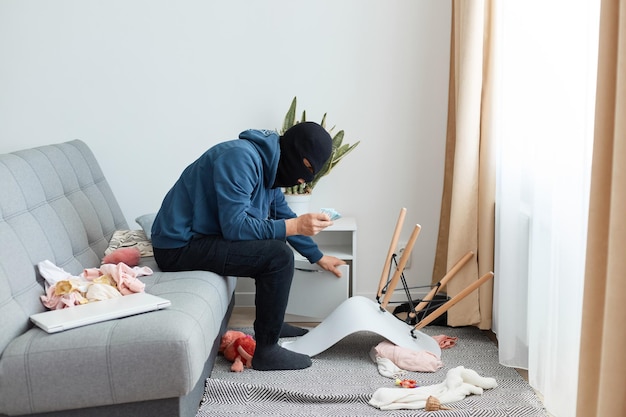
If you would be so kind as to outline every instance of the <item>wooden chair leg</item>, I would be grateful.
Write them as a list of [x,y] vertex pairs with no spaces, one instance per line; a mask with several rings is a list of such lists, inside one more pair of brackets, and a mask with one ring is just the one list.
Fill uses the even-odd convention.
[[384,299],[380,306],[381,310],[385,310],[394,290],[395,290],[400,277],[403,272],[412,250],[415,242],[418,236],[421,229],[421,227],[419,224],[415,226],[410,238],[396,268],[391,280],[388,286],[385,294]]
[[472,283],[460,292],[422,320],[415,325],[415,330],[419,330],[429,324],[444,313],[453,306],[494,276],[493,272],[488,272],[476,281]]
[[377,301],[381,298],[383,294],[382,293],[385,286],[386,285],[392,258],[397,246],[399,238],[406,214],[407,210],[406,208],[401,208],[399,215],[389,248],[387,256],[384,264],[383,269],[379,283],[377,294]]
[[471,259],[474,254],[474,251],[468,251],[461,259],[456,262],[453,266],[445,275],[430,291],[425,297],[414,309],[415,312],[409,312],[409,317],[414,318],[418,312],[425,308],[429,302],[433,300],[436,294],[446,285],[449,280],[453,278],[464,265]]

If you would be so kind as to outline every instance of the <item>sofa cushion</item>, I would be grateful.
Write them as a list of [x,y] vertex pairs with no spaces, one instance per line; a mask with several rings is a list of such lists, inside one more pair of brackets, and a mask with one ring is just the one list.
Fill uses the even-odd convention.
[[135,220],[140,226],[144,232],[148,240],[151,240],[151,234],[152,226],[156,217],[156,213],[150,213],[139,216]]

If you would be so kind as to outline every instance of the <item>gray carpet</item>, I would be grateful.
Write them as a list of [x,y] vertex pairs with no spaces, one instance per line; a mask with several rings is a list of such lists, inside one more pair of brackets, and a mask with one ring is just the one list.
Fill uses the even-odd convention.
[[[496,345],[481,331],[473,327],[457,328],[430,326],[423,331],[431,335],[443,334],[459,338],[456,346],[442,351],[443,368],[433,373],[410,372],[404,377],[417,380],[420,386],[439,384],[445,379],[447,370],[460,365],[475,370],[482,376],[495,378],[498,383],[498,387],[447,405],[454,409],[449,411],[427,412],[423,410],[408,410],[382,411],[368,404],[373,393],[380,387],[393,387],[393,380],[380,375],[376,365],[369,357],[370,349],[384,339],[380,335],[367,332],[359,332],[345,338],[329,349],[313,357],[313,367],[304,370],[264,372],[246,369],[241,373],[230,372],[230,363],[222,356],[218,357],[211,377],[207,382],[205,393],[197,417],[246,415],[261,416],[375,416],[479,416],[546,417],[547,413],[533,390],[516,370],[499,365]],[[252,334],[252,329],[237,329]]]

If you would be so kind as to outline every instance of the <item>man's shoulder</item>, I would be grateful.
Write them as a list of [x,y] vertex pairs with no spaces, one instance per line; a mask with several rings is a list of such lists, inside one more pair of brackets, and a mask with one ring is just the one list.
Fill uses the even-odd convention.
[[219,143],[213,146],[207,153],[209,155],[214,155],[214,156],[232,153],[252,152],[256,149],[249,141],[237,139],[233,139]]
[[278,138],[279,134],[275,130],[267,129],[248,129],[240,133],[239,138],[245,139],[258,138],[265,138],[273,136]]

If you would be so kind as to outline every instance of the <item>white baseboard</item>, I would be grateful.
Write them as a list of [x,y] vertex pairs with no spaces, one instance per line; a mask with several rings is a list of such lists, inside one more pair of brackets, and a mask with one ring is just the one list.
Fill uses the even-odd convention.
[[255,305],[255,293],[245,292],[235,292],[235,306],[240,307],[254,307]]

